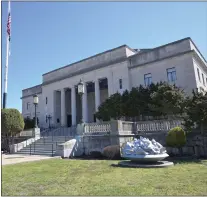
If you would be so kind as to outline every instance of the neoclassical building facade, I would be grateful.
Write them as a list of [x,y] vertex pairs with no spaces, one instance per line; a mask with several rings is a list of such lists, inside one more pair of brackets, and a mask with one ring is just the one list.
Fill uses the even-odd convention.
[[[34,118],[33,94],[37,94],[39,98],[39,103],[37,109],[37,114],[40,127],[48,127],[49,121],[48,117],[51,117],[50,121],[51,125],[60,126],[69,126],[78,124],[83,117],[83,122],[92,122],[96,121],[94,115],[100,104],[106,100],[109,96],[117,92],[123,93],[126,89],[129,90],[133,87],[141,85],[147,86],[151,83],[155,83],[161,81],[167,81],[170,83],[174,83],[178,86],[184,88],[187,94],[191,94],[192,90],[196,89],[203,92],[207,91],[207,62],[194,43],[190,38],[185,38],[159,47],[148,49],[132,49],[126,45],[121,46],[71,64],[43,74],[42,79],[42,84],[22,90],[22,113],[24,117]],[[86,90],[82,97],[78,94],[77,85],[81,79]]]

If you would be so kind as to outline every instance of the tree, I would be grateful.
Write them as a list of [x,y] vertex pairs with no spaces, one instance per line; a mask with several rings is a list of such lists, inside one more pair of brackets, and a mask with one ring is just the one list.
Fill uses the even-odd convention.
[[137,88],[133,87],[130,92],[126,90],[122,95],[117,93],[108,98],[105,102],[101,104],[96,115],[97,118],[103,120],[118,119],[125,116],[125,119],[131,118],[135,121],[147,116],[154,116],[152,117],[158,116],[165,115],[163,116],[170,115],[177,115],[183,113],[184,103],[184,99],[185,97],[183,91],[175,86],[172,86],[166,83],[161,82],[156,84],[152,84],[146,88],[141,85]]
[[9,150],[10,139],[12,138],[12,144],[13,142],[13,137],[15,136],[24,129],[24,120],[22,116],[18,110],[16,109],[2,109],[1,113],[2,119],[2,134],[5,138],[6,142],[6,148],[8,152]]
[[99,106],[98,111],[95,115],[99,120],[108,121],[112,118],[115,119],[120,119],[122,116],[122,98],[120,94],[118,93],[114,93],[116,94],[111,95],[106,101]]
[[140,98],[139,89],[137,88],[132,88],[129,94],[129,101],[128,99],[129,104],[128,113],[131,118],[135,118],[140,116],[141,113],[140,108]]
[[127,89],[126,91],[124,91],[123,95],[122,93],[121,101],[122,107],[121,105],[122,111],[122,117],[123,115],[126,119],[131,117],[129,111],[130,113],[129,109],[130,109],[131,102],[130,104],[129,93]]
[[201,129],[202,134],[204,134],[204,127],[206,127],[207,125],[207,92],[205,95],[201,93],[193,91],[193,96],[186,99],[186,105],[185,110],[184,110],[186,115],[184,118],[184,125],[187,131],[191,131],[197,124],[197,127]]
[[106,101],[101,104],[98,108],[98,112],[95,113],[95,117],[100,120],[107,121],[111,120],[110,119],[110,116],[108,108],[108,104],[109,100],[108,98]]
[[184,107],[184,102],[185,98],[184,91],[174,85],[170,85],[166,83],[160,83],[162,84],[158,84],[158,86],[157,91],[152,92],[151,95],[151,100],[150,107],[151,111],[155,114],[163,115],[164,116],[168,115],[169,116],[175,116],[180,115],[183,113]]

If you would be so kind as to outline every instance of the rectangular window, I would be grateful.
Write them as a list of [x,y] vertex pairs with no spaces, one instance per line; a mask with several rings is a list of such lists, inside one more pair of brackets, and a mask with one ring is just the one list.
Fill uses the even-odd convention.
[[205,81],[203,73],[202,74],[202,78],[204,86],[205,86]]
[[152,77],[151,73],[146,74],[144,76],[144,80],[145,86],[147,86],[151,85],[152,81]]
[[167,69],[167,72],[168,82],[175,82],[177,79],[176,74],[176,70],[174,66],[173,68],[171,68]]
[[197,67],[197,72],[199,80],[200,81],[201,81],[200,76],[200,72],[198,68]]
[[46,116],[46,122],[47,124],[47,120],[48,118],[46,114]]
[[48,102],[47,97],[46,96],[46,106]]
[[27,110],[31,109],[30,108],[30,103],[28,101],[27,106]]
[[119,86],[121,90],[122,88],[122,79],[119,79]]

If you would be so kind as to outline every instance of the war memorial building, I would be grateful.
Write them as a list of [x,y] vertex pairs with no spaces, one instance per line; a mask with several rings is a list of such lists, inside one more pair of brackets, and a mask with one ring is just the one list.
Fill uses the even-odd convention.
[[[79,123],[82,117],[84,122],[90,123],[96,121],[94,115],[100,104],[111,95],[117,92],[122,93],[126,90],[142,85],[147,86],[151,83],[166,81],[185,89],[187,94],[191,94],[193,89],[204,92],[207,91],[207,62],[194,43],[190,37],[154,48],[148,49],[133,49],[126,45],[120,46],[74,63],[51,71],[42,75],[42,84],[22,90],[22,116],[32,118],[34,117],[33,95],[37,94],[39,98],[39,103],[37,109],[37,115],[40,127],[48,128],[48,116],[51,116],[51,124],[58,127],[75,125]],[[77,85],[81,79],[86,90],[82,97],[78,94]]]

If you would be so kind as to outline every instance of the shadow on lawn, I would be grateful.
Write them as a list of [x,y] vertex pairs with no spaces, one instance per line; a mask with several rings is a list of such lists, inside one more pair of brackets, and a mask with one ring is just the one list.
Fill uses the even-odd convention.
[[[187,156],[183,157],[169,157],[164,160],[165,162],[165,160],[171,162],[175,163],[174,164],[174,165],[181,164],[187,164],[191,163],[198,164],[202,164],[206,166],[207,166],[207,162],[206,158],[202,158],[200,159],[193,157],[189,156],[185,157]],[[117,159],[109,159],[105,157],[96,157],[88,156],[84,155],[86,156],[75,157],[70,159],[83,160],[102,160],[119,161],[123,161],[126,160],[121,158]],[[117,164],[111,164],[111,166],[116,167],[121,167]]]
[[204,164],[203,160],[195,157],[169,157],[165,160],[173,162],[175,165],[178,164],[186,164],[191,163]]

